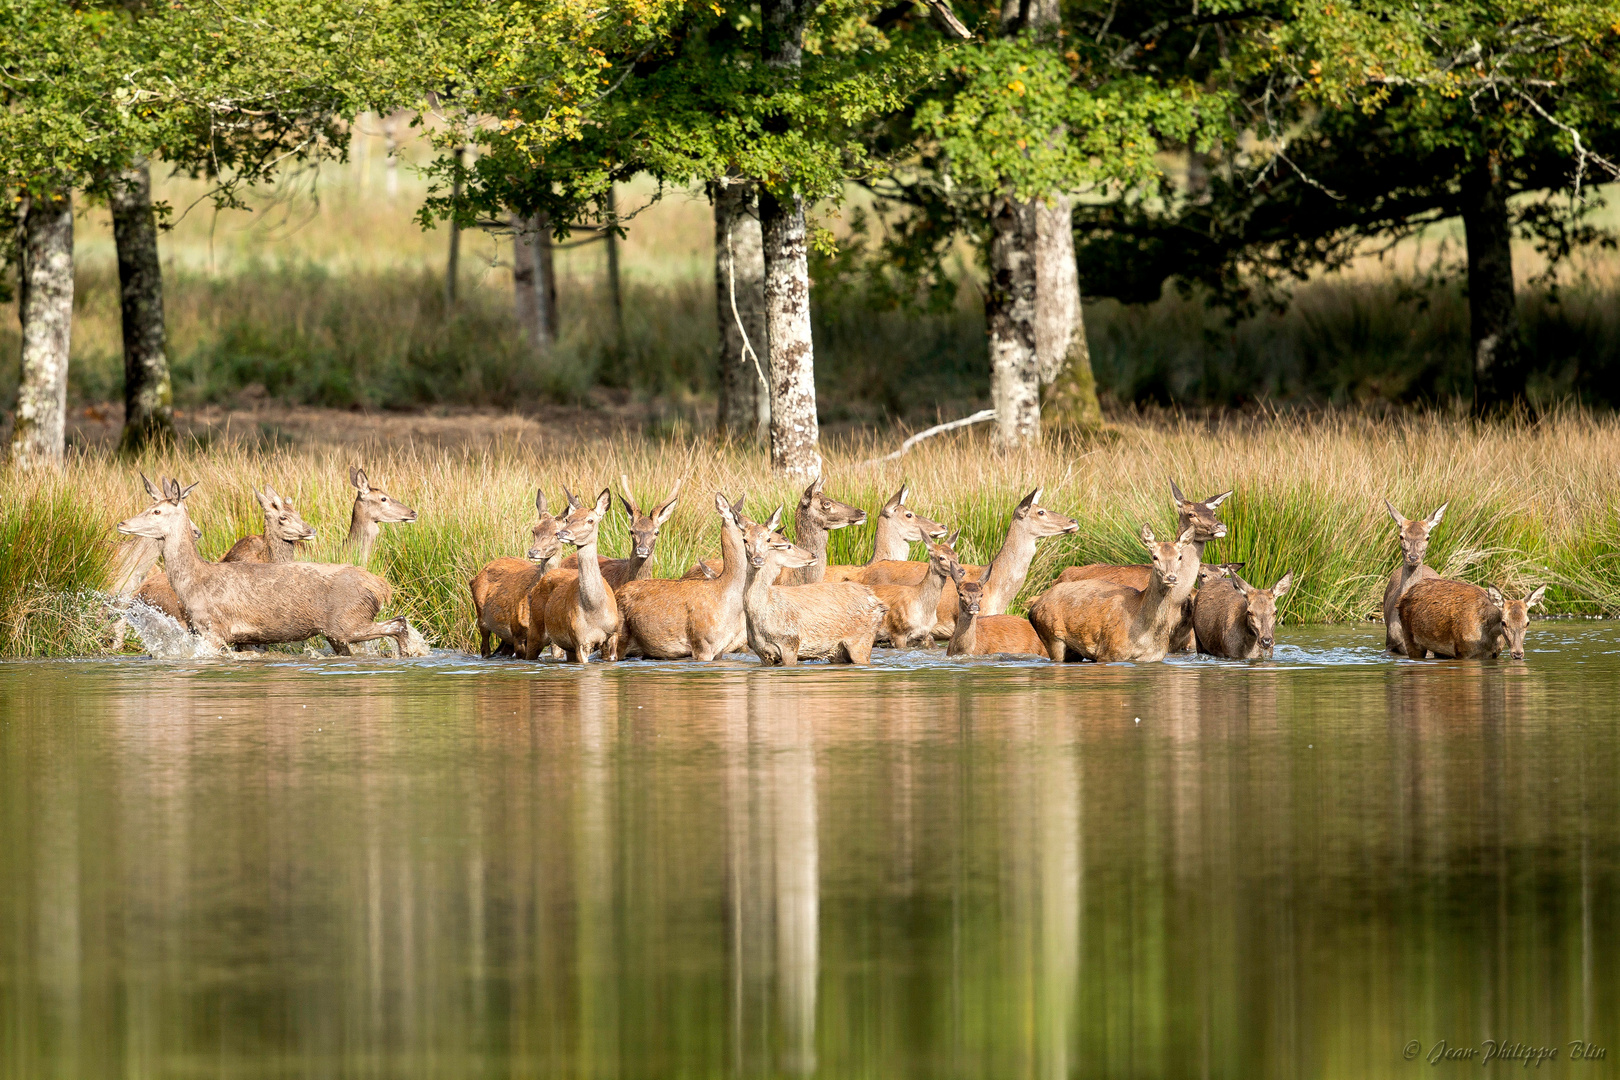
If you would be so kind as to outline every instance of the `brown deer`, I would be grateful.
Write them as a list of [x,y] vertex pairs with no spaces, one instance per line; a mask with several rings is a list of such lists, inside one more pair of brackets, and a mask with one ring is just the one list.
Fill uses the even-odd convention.
[[[864,525],[867,516],[865,511],[833,499],[823,493],[824,479],[820,475],[804,489],[795,516],[796,542],[803,549],[809,551],[814,561],[785,573],[777,584],[807,584],[821,582],[826,569],[827,533],[853,525]],[[721,560],[709,559],[690,569],[683,577],[689,579],[717,577],[721,571]]]
[[1143,525],[1141,537],[1152,558],[1148,589],[1140,590],[1102,580],[1086,580],[1056,584],[1033,604],[1029,617],[1053,661],[1063,662],[1072,651],[1077,659],[1100,661],[1161,661],[1169,650],[1172,635],[1179,626],[1182,605],[1190,595],[1199,573],[1195,560],[1189,573],[1184,556],[1190,549],[1194,528],[1188,525],[1174,542],[1157,542],[1149,525]]
[[869,662],[874,642],[885,615],[885,607],[870,588],[851,582],[775,585],[781,570],[805,568],[815,557],[807,550],[790,543],[778,531],[783,513],[779,507],[767,524],[749,523],[743,534],[748,564],[748,579],[743,598],[749,646],[765,665],[793,666],[802,658],[825,658],[836,663],[864,664]]
[[[127,598],[138,601],[184,625],[185,616],[163,570],[156,564],[162,553],[162,539],[135,536],[115,546],[111,564],[111,595],[116,598]],[[111,647],[115,650],[122,648],[127,630],[127,621],[121,614],[111,627]],[[142,473],[141,477],[147,493],[155,501],[163,500],[164,494]],[[201,539],[201,531],[192,526],[193,540]]]
[[941,524],[921,516],[904,503],[909,495],[909,485],[904,485],[879,509],[874,535],[873,556],[864,564],[826,566],[822,581],[855,581],[863,583],[868,568],[879,562],[910,560],[910,544],[944,537],[948,530]]
[[1411,658],[1495,659],[1505,647],[1513,660],[1522,660],[1529,610],[1544,598],[1545,586],[1540,587],[1523,599],[1507,600],[1496,586],[1482,588],[1463,582],[1435,577],[1412,584],[1398,604],[1404,654]]
[[317,635],[324,636],[338,655],[349,655],[351,645],[384,637],[394,638],[397,654],[404,655],[409,629],[404,617],[377,623],[374,617],[392,593],[387,581],[351,564],[289,563],[210,563],[199,558],[184,501],[196,484],[183,488],[173,479],[164,481],[163,497],[143,513],[119,523],[119,532],[162,540],[164,565],[188,624],[205,641],[218,649],[231,644],[274,644],[296,642]]
[[870,587],[888,609],[879,636],[898,649],[926,647],[932,643],[942,596],[946,583],[952,580],[953,568],[961,570],[953,547],[958,536],[954,535],[942,542],[928,541],[929,558],[924,579],[918,585],[882,585]]
[[744,601],[747,573],[743,529],[749,524],[743,516],[743,499],[729,506],[723,495],[715,494],[715,507],[721,521],[722,572],[716,579],[640,580],[628,582],[615,592],[621,619],[620,629],[606,650],[612,660],[636,657],[671,659],[686,657],[705,662],[742,647],[746,640]]
[[[531,539],[524,558],[500,557],[485,565],[469,584],[475,608],[475,616],[480,636],[480,656],[520,654],[529,623],[527,599],[535,583],[557,563],[561,545],[557,537],[562,522],[548,512],[544,493],[541,487],[536,493],[535,503],[537,518],[531,529]],[[492,654],[492,637],[498,644]]]
[[294,560],[299,544],[315,540],[315,531],[299,515],[290,499],[284,498],[267,485],[263,492],[254,489],[255,497],[263,509],[265,525],[263,533],[241,537],[219,561],[224,562],[290,562]]
[[1270,589],[1258,590],[1249,584],[1229,565],[1216,568],[1216,580],[1204,579],[1193,602],[1197,647],[1199,653],[1234,659],[1270,659],[1273,653],[1278,600],[1288,592],[1292,583],[1291,572],[1285,573]]
[[947,656],[998,655],[1026,655],[1049,658],[1045,647],[1028,618],[1008,615],[981,615],[983,585],[980,581],[967,581],[961,567],[956,565],[952,574],[957,591],[958,607],[953,634],[947,647]]
[[[623,493],[621,501],[630,520],[631,551],[628,557],[621,559],[598,557],[599,566],[605,579],[615,590],[631,580],[645,580],[652,577],[653,565],[652,559],[660,529],[674,512],[683,479],[677,481],[668,499],[654,509],[650,515],[643,512],[634,500],[627,477],[621,474]],[[578,555],[571,555],[562,560],[561,568],[578,570]]]
[[[552,644],[561,649],[568,661],[585,664],[591,653],[618,632],[620,619],[614,592],[605,579],[596,556],[598,526],[611,507],[611,491],[605,487],[594,504],[582,504],[564,487],[570,509],[557,534],[559,540],[576,548],[578,570],[556,569],[543,576],[530,593],[531,621],[544,611],[545,640],[537,644]],[[537,645],[531,628],[527,642],[528,656],[531,660]],[[545,598],[543,608],[536,606],[539,593]]]
[[[1076,531],[1079,522],[1039,504],[1043,489],[1038,488],[1025,496],[1015,508],[1003,543],[989,566],[963,565],[967,580],[983,581],[981,605],[983,615],[1003,614],[1023,588],[1039,539]],[[887,561],[870,566],[863,582],[872,586],[884,584],[918,584],[928,571],[927,564],[913,561]],[[947,640],[952,636],[957,608],[956,590],[953,582],[942,591],[934,632],[936,639]]]
[[[1173,480],[1170,485],[1172,503],[1178,514],[1177,533],[1193,526],[1193,553],[1201,561],[1207,543],[1226,537],[1227,527],[1216,512],[1219,506],[1234,494],[1231,489],[1198,502],[1187,499]],[[1057,578],[1058,583],[1085,580],[1101,580],[1142,590],[1147,588],[1151,568],[1147,565],[1088,564],[1064,569]],[[1195,645],[1192,607],[1190,599],[1183,611],[1181,623],[1172,636],[1173,652],[1191,651]]]
[[371,485],[364,470],[357,466],[350,469],[351,484],[357,492],[351,515],[351,526],[345,543],[352,558],[359,563],[366,563],[383,524],[409,524],[417,521],[417,511],[392,498],[382,488]]
[[1384,597],[1383,610],[1386,632],[1386,650],[1397,655],[1404,655],[1404,638],[1401,627],[1399,604],[1405,593],[1418,582],[1436,578],[1440,575],[1423,563],[1432,530],[1440,523],[1449,503],[1444,504],[1427,519],[1415,520],[1404,518],[1386,498],[1385,506],[1399,528],[1399,539],[1403,555],[1402,562],[1390,576]]

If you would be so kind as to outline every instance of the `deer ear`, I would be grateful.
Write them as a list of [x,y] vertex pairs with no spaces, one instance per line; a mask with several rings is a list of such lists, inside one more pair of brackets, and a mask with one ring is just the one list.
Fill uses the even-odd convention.
[[178,491],[178,501],[184,501],[189,495],[200,483],[200,481],[195,482],[183,488],[179,488],[178,481],[176,481],[176,487]]
[[1398,526],[1404,527],[1406,519],[1397,511],[1390,501],[1387,498],[1383,500],[1389,514]]
[[535,503],[538,515],[545,516],[547,512],[546,508],[547,504],[543,489],[543,487],[537,488]]
[[1177,545],[1184,545],[1190,541],[1196,530],[1195,526],[1189,525],[1180,535],[1177,541]]
[[1170,487],[1174,504],[1178,507],[1188,502],[1176,483],[1172,480],[1170,483]]
[[268,487],[262,492],[257,489],[252,489],[255,497],[258,502],[264,511],[272,511],[276,509],[276,499],[273,492]]
[[1206,500],[1205,506],[1210,509],[1214,509],[1233,495],[1233,489],[1230,489],[1225,492]]
[[146,493],[155,501],[163,501],[165,497],[163,491],[148,478],[143,472],[138,473],[142,480]]
[[670,499],[656,509],[652,516],[655,526],[661,527],[672,515],[676,506],[678,495],[672,495]]
[[352,466],[350,471],[351,479],[351,484],[362,494],[368,493],[370,489],[369,481],[363,469],[357,466]]
[[1486,590],[1487,594],[1493,604],[1499,608],[1505,608],[1505,599],[1500,589],[1494,585],[1487,585]]
[[1292,579],[1291,571],[1284,574],[1275,584],[1272,591],[1274,599],[1279,599],[1286,595],[1292,585]]
[[1034,505],[1038,503],[1044,488],[1038,487],[1026,495],[1018,505],[1015,510],[1015,514],[1026,514]]
[[744,519],[744,505],[746,497],[745,491],[732,505],[732,513],[739,523]]
[[945,540],[946,545],[954,549],[960,536],[961,529],[959,528],[947,536]]
[[1258,591],[1238,574],[1234,571],[1229,575],[1233,581],[1246,597]]
[[904,501],[907,491],[906,485],[903,484],[901,488],[890,497],[883,505],[880,509],[880,514],[885,515],[891,515]]
[[567,505],[570,510],[577,509],[580,505],[576,496],[567,488],[566,484],[562,485],[566,497]]
[[178,503],[179,499],[178,492],[178,484],[172,479],[164,477],[161,481],[164,499],[166,501]]
[[1535,606],[1541,602],[1546,591],[1547,586],[1541,586],[1536,589],[1526,598],[1525,602],[1527,610]]
[[611,508],[612,498],[612,494],[610,488],[604,488],[596,501],[595,510],[598,515],[606,515]]
[[1448,502],[1437,509],[1427,520],[1428,527],[1432,529],[1440,523],[1446,510],[1450,503]]
[[767,530],[773,533],[778,531],[782,525],[783,508],[779,505],[769,519],[766,525]]
[[[620,500],[626,513],[633,522],[637,517],[641,516],[637,509],[629,499],[621,495]],[[611,496],[609,501],[611,502]]]
[[621,473],[620,479],[623,492],[621,500],[627,512],[632,519],[642,516],[631,491],[627,476]]
[[734,516],[730,505],[723,494],[716,492],[714,496],[714,500],[717,513],[725,520],[734,522]]
[[1144,545],[1151,546],[1156,542],[1154,534],[1149,524],[1144,523],[1141,530],[1140,535]]

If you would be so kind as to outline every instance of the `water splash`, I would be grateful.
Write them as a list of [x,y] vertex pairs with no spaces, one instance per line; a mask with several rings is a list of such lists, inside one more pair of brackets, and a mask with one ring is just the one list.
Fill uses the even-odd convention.
[[[222,652],[164,612],[137,598],[124,602],[114,602],[111,606],[124,625],[133,630],[148,654],[157,659],[194,659],[220,656]],[[120,637],[115,631],[115,641]]]

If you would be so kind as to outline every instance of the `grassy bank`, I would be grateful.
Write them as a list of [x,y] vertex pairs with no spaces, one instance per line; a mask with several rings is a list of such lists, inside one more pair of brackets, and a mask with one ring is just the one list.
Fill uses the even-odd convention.
[[[853,439],[828,447],[829,492],[871,510],[906,478],[917,509],[961,529],[963,561],[987,562],[999,544],[1011,507],[1028,488],[1044,485],[1046,503],[1080,518],[1079,534],[1042,543],[1023,598],[1027,602],[1066,565],[1092,561],[1140,561],[1137,531],[1144,520],[1168,531],[1173,521],[1166,488],[1171,477],[1198,498],[1232,487],[1237,493],[1223,508],[1231,533],[1207,552],[1212,561],[1247,561],[1251,580],[1266,584],[1291,569],[1297,582],[1282,606],[1285,619],[1305,622],[1359,620],[1379,610],[1384,582],[1398,555],[1393,529],[1380,500],[1387,495],[1409,516],[1451,503],[1430,550],[1430,563],[1445,574],[1519,590],[1549,582],[1551,611],[1620,614],[1620,423],[1571,411],[1531,427],[1477,427],[1434,418],[1376,422],[1349,416],[1201,425],[1128,423],[1093,444],[1052,443],[1032,453],[1000,454],[977,437],[935,439],[896,464],[857,464],[898,440]],[[761,515],[796,498],[794,486],[769,478],[763,455],[751,445],[639,440],[584,444],[539,455],[379,449],[363,461],[374,479],[420,512],[419,524],[385,530],[371,566],[397,586],[392,610],[406,614],[438,646],[468,649],[473,643],[467,582],[486,560],[522,550],[536,483],[557,500],[563,483],[584,494],[627,472],[644,502],[653,502],[685,475],[687,495],[659,541],[657,574],[676,575],[719,545],[711,492],[747,493],[750,512]],[[98,652],[100,631],[89,591],[103,586],[117,522],[146,504],[133,466],[83,455],[57,474],[0,473],[0,642],[7,656]],[[338,558],[352,496],[346,480],[349,461],[330,451],[216,449],[148,459],[145,470],[202,482],[190,502],[205,556],[214,557],[263,522],[249,488],[267,481],[292,498],[320,533],[317,558]],[[833,534],[832,561],[863,561],[870,549],[870,528]],[[617,511],[604,526],[604,551],[622,553],[627,523]]]

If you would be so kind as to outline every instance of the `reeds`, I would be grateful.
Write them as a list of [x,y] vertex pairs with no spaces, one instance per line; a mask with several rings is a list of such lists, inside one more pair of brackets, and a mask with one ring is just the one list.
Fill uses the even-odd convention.
[[[1297,583],[1280,606],[1287,621],[1355,621],[1376,615],[1398,548],[1383,498],[1411,516],[1451,503],[1430,547],[1429,563],[1444,574],[1521,591],[1548,582],[1550,611],[1577,614],[1620,613],[1620,421],[1570,410],[1533,424],[1476,425],[1439,418],[1259,418],[1211,424],[1130,422],[1088,442],[1053,439],[1036,451],[994,451],[981,434],[928,441],[898,463],[859,465],[899,437],[856,437],[826,446],[828,492],[873,510],[906,479],[918,510],[960,529],[963,561],[988,562],[1001,542],[1012,507],[1027,490],[1041,485],[1047,504],[1079,518],[1079,533],[1041,543],[1019,611],[1067,564],[1142,561],[1139,527],[1171,528],[1170,479],[1195,498],[1235,488],[1222,510],[1230,534],[1207,551],[1210,561],[1245,561],[1249,580],[1266,586],[1290,569]],[[749,513],[764,517],[779,503],[793,509],[801,486],[769,476],[765,453],[750,444],[630,438],[529,451],[512,445],[487,452],[394,448],[369,451],[362,462],[373,480],[419,511],[418,524],[385,527],[370,566],[395,584],[394,612],[403,613],[436,645],[470,650],[474,641],[468,582],[486,560],[523,551],[537,484],[558,501],[564,484],[584,498],[628,473],[640,501],[661,500],[679,477],[687,477],[680,507],[660,536],[654,572],[674,577],[719,547],[711,493],[747,494]],[[0,473],[0,647],[9,655],[51,655],[93,650],[99,614],[84,595],[105,581],[116,521],[145,507],[136,467],[95,456],[78,456],[56,474]],[[310,558],[340,560],[353,494],[342,450],[217,446],[146,459],[140,468],[201,483],[189,503],[205,557],[217,557],[239,536],[261,530],[262,515],[250,489],[268,482],[291,497],[320,534]],[[865,561],[871,546],[871,525],[831,535],[832,562]],[[622,554],[628,521],[616,510],[602,529],[604,553]]]

